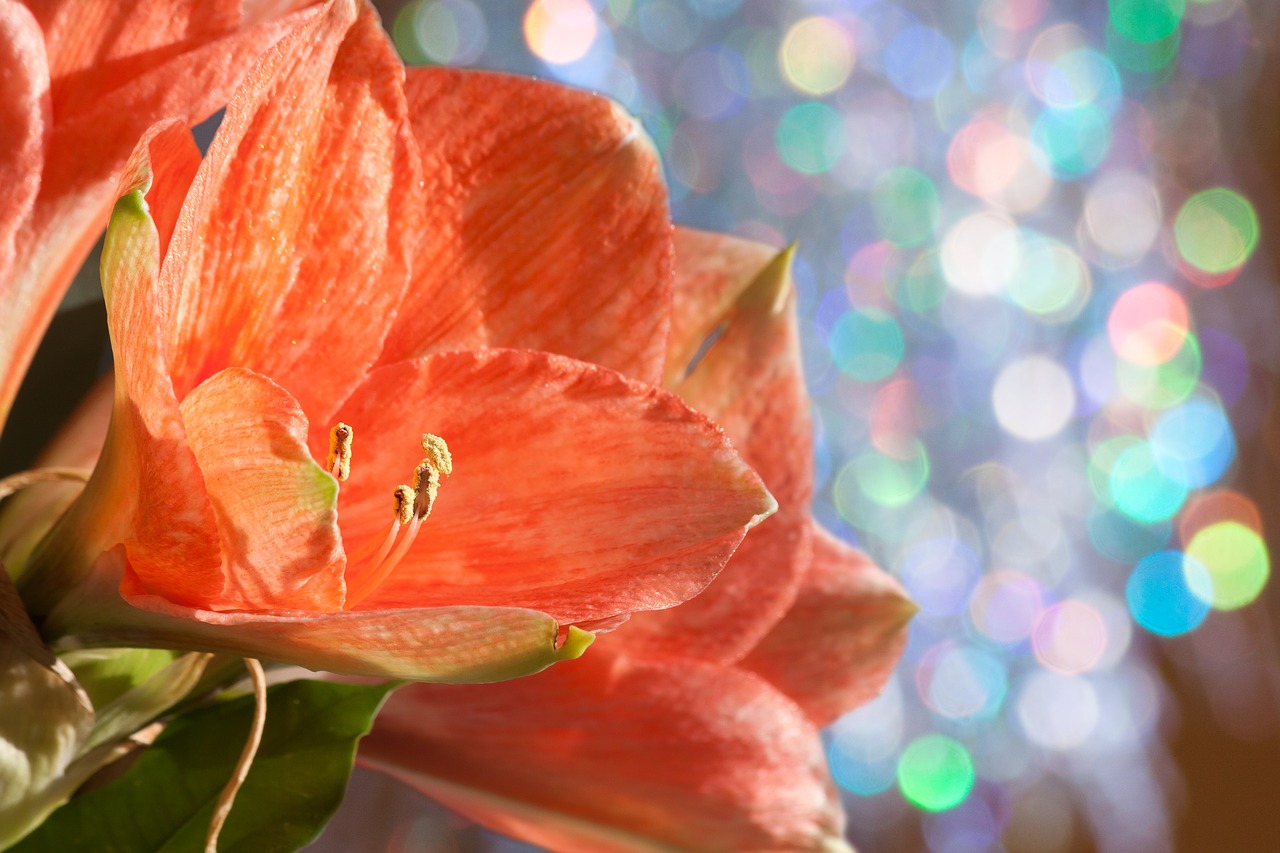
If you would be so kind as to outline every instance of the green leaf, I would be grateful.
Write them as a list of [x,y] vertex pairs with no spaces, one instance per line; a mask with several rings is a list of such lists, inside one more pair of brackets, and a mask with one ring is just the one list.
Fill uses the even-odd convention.
[[[216,800],[231,775],[249,731],[254,697],[247,696],[180,715],[119,779],[68,802],[14,849],[12,853],[201,853]],[[354,759],[357,742],[368,731],[385,698],[397,684],[357,685],[295,680],[268,690],[267,721],[257,756],[219,838],[219,850],[237,853],[297,850],[315,838],[341,802]]]
[[75,675],[77,680],[89,695],[95,709],[103,707],[149,679],[179,657],[180,652],[158,649],[94,648],[69,651],[59,656]]

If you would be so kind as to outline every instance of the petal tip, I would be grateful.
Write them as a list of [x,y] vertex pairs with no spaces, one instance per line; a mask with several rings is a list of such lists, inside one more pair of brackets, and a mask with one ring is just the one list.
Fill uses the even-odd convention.
[[771,492],[761,482],[760,486],[761,508],[757,514],[753,516],[746,526],[748,530],[754,527],[777,512],[779,508],[778,502]]
[[554,657],[556,661],[574,660],[580,657],[593,642],[596,634],[571,625],[567,629],[565,636],[556,648]]
[[785,308],[792,289],[792,268],[796,252],[797,245],[793,243],[776,254],[772,259],[755,277],[738,299],[736,307],[741,311],[748,313],[758,313],[769,316],[774,316],[782,312]]

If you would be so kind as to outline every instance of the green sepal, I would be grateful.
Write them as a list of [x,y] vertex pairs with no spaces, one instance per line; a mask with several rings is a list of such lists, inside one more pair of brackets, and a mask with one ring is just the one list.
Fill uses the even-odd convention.
[[[254,699],[250,695],[178,715],[120,778],[68,802],[11,851],[15,853],[201,853],[206,835],[217,798],[230,777],[250,728]],[[266,724],[258,753],[219,838],[218,850],[245,853],[296,851],[315,839],[341,803],[360,738],[367,733],[386,696],[400,683],[357,685],[312,681],[295,681],[269,688]]]

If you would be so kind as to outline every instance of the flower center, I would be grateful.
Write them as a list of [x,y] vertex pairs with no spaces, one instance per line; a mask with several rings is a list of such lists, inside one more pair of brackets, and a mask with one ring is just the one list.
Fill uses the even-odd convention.
[[[348,561],[345,577],[347,588],[344,609],[352,609],[371,594],[392,572],[412,546],[422,522],[429,516],[439,491],[441,477],[452,473],[452,458],[445,440],[432,434],[423,434],[422,445],[426,455],[415,468],[412,485],[398,485],[393,491],[393,517],[385,528],[358,547],[347,552]],[[351,426],[339,422],[331,430],[327,466],[331,474],[341,482],[349,477],[354,433]]]

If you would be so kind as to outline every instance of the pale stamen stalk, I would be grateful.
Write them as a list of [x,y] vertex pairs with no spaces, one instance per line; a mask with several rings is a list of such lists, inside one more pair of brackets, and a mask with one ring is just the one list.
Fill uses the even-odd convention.
[[407,530],[390,556],[380,553],[376,559],[370,562],[369,568],[361,570],[353,582],[349,579],[345,606],[348,610],[357,605],[371,594],[390,574],[402,559],[412,545],[421,526],[420,519],[415,516],[407,526]]
[[348,565],[355,565],[379,550],[388,552],[401,526],[400,520],[396,517],[380,533],[371,537],[358,547],[347,552]]
[[381,568],[393,546],[401,529],[412,521],[416,524],[414,509],[417,497],[414,489],[403,484],[393,491],[393,507],[394,517],[372,559],[362,564],[358,562],[372,549],[371,544],[376,538],[350,554],[348,560],[348,570],[346,574],[347,592],[345,607],[349,608],[367,596],[386,574]]

